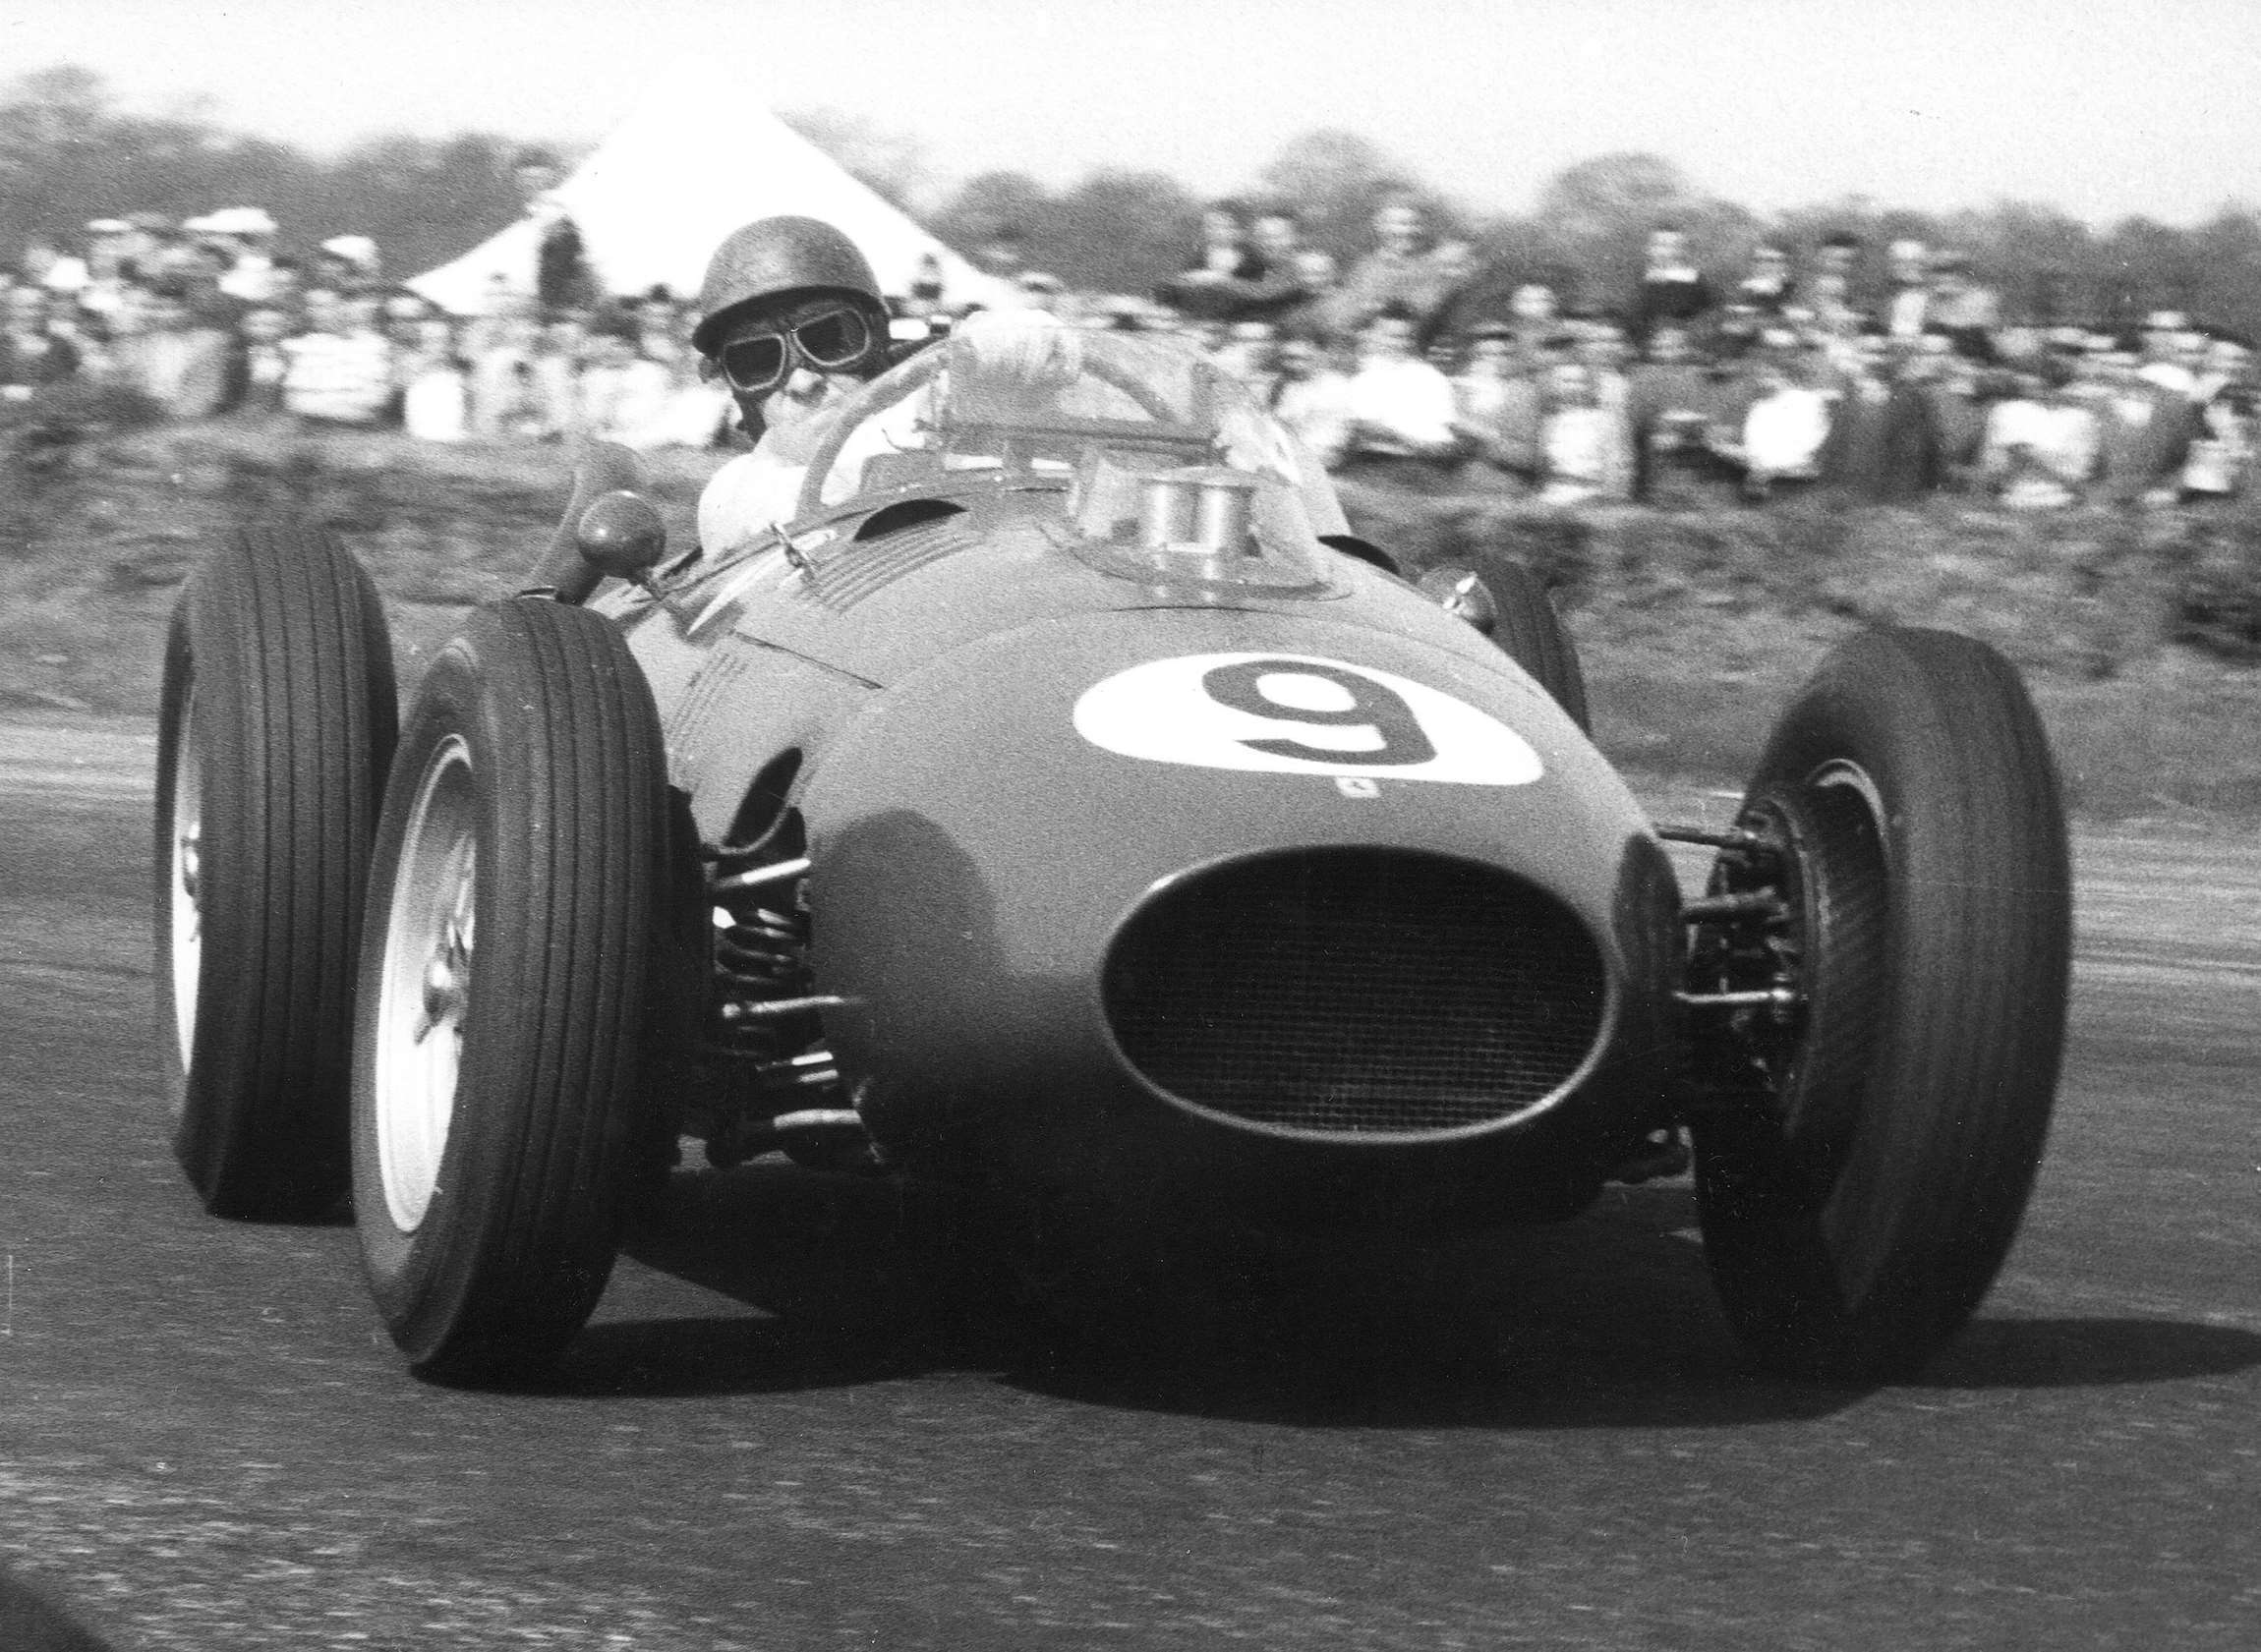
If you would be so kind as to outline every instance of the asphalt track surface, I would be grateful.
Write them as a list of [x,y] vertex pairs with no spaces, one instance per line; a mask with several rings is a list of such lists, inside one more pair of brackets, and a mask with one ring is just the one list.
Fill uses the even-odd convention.
[[1147,1361],[1074,1352],[1013,1307],[945,1205],[762,1167],[678,1179],[668,1222],[644,1235],[556,1382],[536,1393],[448,1392],[407,1378],[364,1299],[350,1228],[232,1226],[201,1216],[169,1158],[149,1028],[146,726],[0,724],[0,1564],[73,1605],[120,1648],[960,1648],[1260,1645],[1269,1648],[2254,1648],[2261,1638],[2261,845],[2250,828],[2151,826],[2081,833],[2075,1018],[2057,1130],[2024,1236],[1978,1321],[1920,1382],[1873,1390],[1794,1389],[1751,1374],[1711,1305],[1686,1182],[1613,1191],[1592,1216],[1455,1259],[1462,1333],[1309,1359]]

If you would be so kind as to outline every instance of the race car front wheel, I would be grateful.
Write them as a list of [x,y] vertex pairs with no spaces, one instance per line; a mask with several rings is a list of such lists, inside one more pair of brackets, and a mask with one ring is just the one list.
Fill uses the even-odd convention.
[[540,598],[489,606],[438,655],[411,707],[376,841],[353,1053],[353,1190],[367,1276],[385,1324],[417,1371],[444,1381],[486,1382],[537,1370],[561,1352],[592,1312],[613,1264],[639,1130],[639,1047],[667,852],[664,750],[649,687],[616,629],[600,616]]
[[174,1151],[205,1208],[222,1217],[268,1221],[315,1220],[339,1208],[347,1188],[347,1051],[368,853],[398,715],[390,646],[377,595],[357,561],[326,535],[289,528],[245,529],[198,571],[172,614],[163,666],[156,775],[154,926],[158,1036],[172,1111]]
[[[1834,650],[1782,717],[1755,773],[1739,823],[1753,838],[1721,856],[1708,907],[1725,915],[1693,948],[1691,979],[1698,1059],[1723,1089],[1693,1128],[1702,1230],[1710,1269],[1731,1325],[1768,1368],[1797,1378],[1862,1382],[1911,1375],[1962,1326],[1992,1283],[2014,1236],[2043,1150],[2062,1042],[2069,961],[2069,855],[2058,785],[2042,727],[2012,666],[1985,646],[1941,631],[1876,630]],[[1779,1001],[1733,1003],[1738,993]]]

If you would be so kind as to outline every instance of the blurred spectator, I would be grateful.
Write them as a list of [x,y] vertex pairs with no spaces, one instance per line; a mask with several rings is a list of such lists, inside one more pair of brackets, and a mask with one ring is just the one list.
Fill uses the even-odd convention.
[[1292,334],[1282,339],[1276,353],[1278,378],[1270,404],[1275,417],[1330,471],[1338,466],[1349,446],[1351,417],[1349,379],[1335,365],[1324,345],[1310,334]]
[[1450,479],[1446,462],[1456,456],[1459,442],[1453,428],[1456,408],[1451,380],[1416,353],[1417,318],[1408,309],[1393,304],[1374,315],[1359,333],[1358,364],[1347,384],[1349,435],[1340,469],[1346,476],[1432,490]]
[[228,207],[210,214],[204,221],[210,239],[227,263],[215,281],[220,292],[246,304],[271,303],[279,296],[271,242],[279,227],[265,211],[257,207]]
[[579,310],[547,313],[539,327],[530,366],[530,386],[537,437],[547,440],[574,440],[582,433],[582,400],[579,379],[586,339],[587,314]]
[[1200,216],[1200,244],[1193,262],[1181,278],[1198,282],[1249,278],[1261,273],[1264,261],[1254,247],[1240,202],[1221,199],[1205,207]]
[[531,295],[503,295],[468,327],[462,348],[469,361],[471,432],[484,437],[530,435],[538,431],[543,422],[533,386],[533,366],[538,338]]
[[1832,333],[1849,334],[1862,320],[1856,295],[1857,263],[1864,244],[1859,236],[1840,231],[1826,238],[1815,251],[1811,272],[1802,289],[1803,304],[1816,326]]
[[2134,352],[2110,352],[2097,359],[2104,394],[2091,403],[2099,418],[2099,477],[2109,498],[2122,504],[2170,502],[2179,489],[2179,479],[2199,424],[2196,405],[2188,395],[2148,375]]
[[1547,503],[1568,504],[1624,497],[1623,483],[1631,468],[1618,449],[1621,438],[1618,421],[1600,405],[1591,370],[1582,361],[1559,361],[1548,369],[1544,384],[1540,441],[1543,470],[1539,496]]
[[198,323],[233,334],[244,304],[223,291],[219,283],[228,267],[228,256],[210,244],[184,238],[179,256],[172,260],[172,273],[163,280],[180,290]]
[[[733,422],[736,411],[725,385],[701,378],[701,359],[687,339],[697,315],[687,307],[668,307],[668,354],[664,363],[667,386],[667,405],[652,445],[703,449],[713,446]],[[646,355],[653,354],[650,328],[644,334]]]
[[1797,292],[1788,252],[1777,243],[1763,242],[1753,249],[1749,270],[1733,291],[1731,303],[1768,317],[1779,317],[1791,307]]
[[[1202,214],[1202,243],[1193,265],[1163,285],[1156,295],[1188,317],[1206,323],[1277,318],[1312,296],[1298,274],[1294,259],[1300,248],[1291,245],[1277,261],[1259,250],[1249,233],[1239,202],[1224,200],[1212,203]],[[1278,214],[1268,214],[1275,240],[1281,239]]]
[[2073,370],[2058,357],[2047,356],[2011,375],[2011,392],[1994,404],[1988,414],[1980,470],[1986,485],[2010,509],[2053,508],[2076,502],[2098,467],[2100,434],[2094,412],[2065,393]]
[[2199,423],[2182,475],[2182,490],[2185,500],[2222,498],[2242,487],[2253,453],[2253,410],[2248,374],[2253,354],[2241,339],[2218,335],[2209,342],[2195,393]]
[[1550,284],[1539,281],[1525,281],[1514,287],[1510,295],[1508,320],[1519,345],[1527,356],[1536,351],[1559,330],[1560,307],[1557,290]]
[[1753,251],[1750,268],[1718,308],[1713,329],[1719,351],[1736,356],[1749,350],[1767,328],[1804,320],[1804,312],[1793,309],[1795,291],[1787,252],[1773,243],[1762,243]]
[[2143,321],[2140,336],[2142,362],[2140,376],[2152,383],[2184,396],[2193,396],[2196,389],[2196,374],[2187,364],[2184,339],[2189,329],[2189,318],[2180,312],[2163,311],[2150,313]]
[[53,243],[43,238],[35,237],[27,242],[21,262],[25,279],[31,284],[66,298],[75,297],[88,282],[90,276],[86,260],[65,254]]
[[268,297],[264,302],[296,314],[301,307],[304,293],[308,284],[305,265],[300,259],[289,256],[277,256],[271,258],[268,273]]
[[1927,249],[1921,240],[1903,239],[1892,241],[1887,252],[1889,286],[1882,316],[1888,336],[1903,339],[1920,337],[1930,329],[1933,297]]
[[1711,429],[1742,410],[1731,379],[1706,363],[1695,349],[1689,328],[1681,322],[1661,322],[1652,330],[1642,361],[1627,371],[1628,413],[1635,465],[1634,495],[1670,503],[1684,503],[1699,485],[1712,481],[1716,466],[1709,445]]
[[579,383],[581,399],[580,428],[589,438],[615,441],[639,451],[663,445],[667,441],[667,417],[672,385],[666,368],[639,353],[635,329],[625,318],[614,314],[594,317],[587,332]]
[[1249,218],[1249,237],[1257,253],[1270,267],[1292,269],[1297,256],[1304,247],[1301,217],[1294,207],[1272,201],[1254,209]]
[[138,331],[119,340],[111,352],[111,371],[118,380],[153,400],[168,418],[182,420],[207,418],[222,409],[235,376],[233,365],[234,341],[231,334],[197,317],[187,292],[180,285],[166,284],[150,290],[147,308]]
[[1265,303],[1258,312],[1284,335],[1291,332],[1316,333],[1326,331],[1326,313],[1340,280],[1337,262],[1325,250],[1309,246],[1298,246],[1287,256],[1284,263],[1273,263],[1267,255],[1266,284],[1277,294],[1277,303]]
[[92,220],[87,225],[88,279],[75,295],[78,308],[89,316],[106,321],[119,306],[119,294],[125,283],[133,278],[134,270],[125,253],[133,227],[124,219],[107,218]]
[[1994,363],[2000,358],[1994,336],[2001,321],[1999,294],[1972,279],[1968,258],[1957,253],[1943,253],[1932,261],[1931,293],[1926,308],[1926,330],[1946,334],[1959,354],[1979,363]]
[[1216,365],[1249,390],[1259,402],[1269,405],[1278,386],[1277,330],[1270,321],[1258,317],[1233,322],[1223,347],[1215,354]]
[[1340,336],[1362,334],[1370,319],[1388,310],[1399,311],[1412,321],[1417,334],[1442,302],[1452,279],[1449,269],[1439,267],[1429,256],[1431,239],[1424,209],[1411,198],[1393,197],[1378,207],[1373,220],[1375,247],[1357,262],[1321,304],[1320,314],[1326,325]]
[[137,262],[143,279],[158,283],[178,280],[192,271],[200,261],[199,246],[176,224],[156,214],[136,214],[134,221],[148,239],[151,251]]
[[1934,405],[1901,370],[1910,353],[1877,329],[1860,335],[1846,359],[1829,418],[1829,429],[1818,459],[1822,482],[1849,500],[1872,503],[1906,503],[1938,488],[1944,471]]
[[160,274],[163,252],[172,234],[171,222],[161,213],[143,211],[129,214],[124,221],[126,228],[119,238],[120,256],[135,276],[145,280],[152,280]]
[[1439,243],[1430,259],[1446,282],[1438,303],[1422,326],[1420,337],[1424,348],[1440,343],[1458,354],[1482,329],[1509,319],[1515,287],[1503,272],[1485,265],[1472,243],[1456,239]]
[[1743,467],[1745,498],[1756,502],[1768,498],[1782,482],[1810,482],[1819,479],[1821,452],[1829,430],[1830,411],[1826,397],[1814,383],[1815,368],[1792,334],[1772,332],[1762,341],[1766,348],[1756,362],[1739,433],[1726,450]]
[[312,424],[370,427],[380,422],[395,399],[391,345],[376,327],[376,304],[318,287],[306,293],[307,331],[280,341],[287,360],[281,395],[285,409]]
[[1329,296],[1341,285],[1341,271],[1333,255],[1320,248],[1304,247],[1297,252],[1294,258],[1295,273],[1299,282],[1314,295]]
[[29,400],[38,389],[73,378],[80,370],[80,354],[73,343],[56,335],[52,326],[55,294],[37,283],[11,286],[0,299],[5,311],[0,313],[0,400],[13,402]]
[[381,271],[380,254],[377,243],[369,236],[350,234],[330,238],[321,243],[317,257],[317,280],[325,279],[341,293],[354,293],[378,284]]
[[399,387],[401,423],[407,434],[423,439],[446,442],[462,441],[469,433],[469,378],[458,353],[455,322],[449,317],[430,308],[421,316],[398,318],[392,330],[395,383]]
[[933,253],[922,253],[919,257],[906,295],[900,306],[899,314],[916,318],[928,318],[943,311],[945,292],[944,272],[939,258]]
[[1913,341],[1894,339],[1895,346],[1910,352],[1902,363],[1902,373],[1918,386],[1931,408],[1940,442],[1942,486],[1964,487],[1978,477],[1988,413],[1978,365],[1952,351],[1951,341],[1942,334],[1924,334]]
[[357,260],[326,242],[311,255],[305,287],[338,293],[353,290],[364,284],[362,269]]
[[629,320],[637,354],[671,369],[688,347],[683,335],[686,329],[679,321],[679,308],[666,285],[656,285],[639,300],[626,301],[622,308]]
[[1541,392],[1515,334],[1503,324],[1480,326],[1469,343],[1467,365],[1453,380],[1455,407],[1454,430],[1470,454],[1461,467],[1460,482],[1479,492],[1521,492],[1537,485],[1542,473],[1541,430],[1543,412]]
[[1644,270],[1636,294],[1634,316],[1636,332],[1643,340],[1659,321],[1692,322],[1710,313],[1715,301],[1710,282],[1691,260],[1687,236],[1677,225],[1662,225],[1652,231],[1646,243]]
[[1575,346],[1576,359],[1586,367],[1594,403],[1606,421],[1602,489],[1609,498],[1631,498],[1635,481],[1635,435],[1628,369],[1634,355],[1624,327],[1609,316],[1586,317],[1580,324]]
[[239,323],[242,346],[238,361],[239,385],[235,400],[238,411],[257,418],[284,412],[283,384],[290,361],[283,342],[291,335],[295,322],[289,312],[274,304],[255,304],[246,311]]

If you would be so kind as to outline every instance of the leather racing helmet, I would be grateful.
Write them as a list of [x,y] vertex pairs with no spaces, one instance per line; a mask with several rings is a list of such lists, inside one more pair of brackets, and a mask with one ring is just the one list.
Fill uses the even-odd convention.
[[884,317],[887,309],[870,265],[851,240],[836,227],[810,216],[782,215],[752,221],[729,234],[713,253],[697,299],[701,316],[690,337],[695,350],[711,355],[736,314],[750,305],[809,291],[835,291],[854,297]]

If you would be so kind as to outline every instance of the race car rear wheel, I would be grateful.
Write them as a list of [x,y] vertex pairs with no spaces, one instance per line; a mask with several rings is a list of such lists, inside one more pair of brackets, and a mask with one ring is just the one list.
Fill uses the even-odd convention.
[[1591,733],[1591,717],[1585,681],[1576,648],[1541,581],[1524,564],[1501,553],[1481,558],[1473,570],[1488,596],[1495,616],[1490,634],[1497,646],[1533,675],[1584,732]]
[[469,1383],[537,1370],[556,1356],[588,1318],[610,1273],[642,1133],[638,1058],[667,855],[664,756],[656,712],[642,672],[609,620],[542,598],[520,598],[486,608],[436,658],[411,708],[375,849],[353,1057],[353,1186],[366,1271],[387,1329],[420,1373]]
[[356,560],[325,534],[275,527],[243,530],[194,577],[173,613],[164,659],[159,718],[154,858],[157,1020],[178,1158],[206,1210],[223,1217],[281,1221],[317,1219],[340,1207],[348,1181],[347,1058],[368,850],[395,735],[397,710],[390,647],[378,596]]
[[1712,895],[1778,896],[1779,906],[1696,949],[1691,985],[1697,994],[1787,988],[1796,1007],[1695,1008],[1699,1056],[1747,1096],[1697,1118],[1694,1133],[1702,1229],[1710,1266],[1731,1325],[1769,1369],[1808,1380],[1878,1381],[1912,1374],[1963,1325],[1991,1284],[2013,1238],[2043,1152],[2062,1040],[2069,962],[2069,855],[2056,774],[2040,723],[2012,666],[1985,646],[1941,631],[1884,630],[1854,638],[1828,656],[1778,723],[1747,795],[1740,824],[1762,842],[1721,857]]

